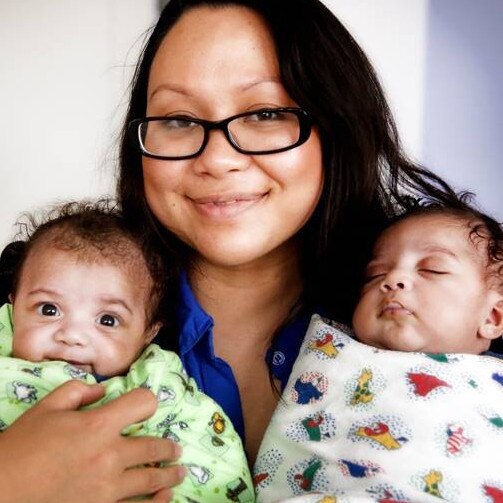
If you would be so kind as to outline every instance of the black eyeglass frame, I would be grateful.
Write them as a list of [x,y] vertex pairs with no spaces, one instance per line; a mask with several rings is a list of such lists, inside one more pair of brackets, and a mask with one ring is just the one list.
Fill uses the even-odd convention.
[[[295,107],[285,107],[283,108],[271,108],[255,110],[242,113],[229,117],[220,121],[212,121],[184,116],[156,116],[134,119],[129,122],[128,127],[128,131],[131,139],[143,156],[161,160],[182,160],[194,158],[201,154],[209,141],[209,133],[213,130],[221,130],[229,143],[235,150],[241,153],[251,155],[263,155],[277,153],[292,149],[306,142],[309,138],[314,121],[303,109]],[[228,129],[228,124],[232,121],[239,118],[267,112],[275,113],[282,112],[287,112],[292,113],[297,116],[299,124],[299,136],[297,141],[293,144],[286,147],[264,151],[258,151],[243,149],[234,141],[231,134]],[[174,120],[182,120],[199,124],[204,128],[204,136],[201,146],[198,151],[192,154],[183,156],[166,156],[150,153],[144,148],[140,139],[140,128],[141,124],[152,121],[165,120],[167,119]]]

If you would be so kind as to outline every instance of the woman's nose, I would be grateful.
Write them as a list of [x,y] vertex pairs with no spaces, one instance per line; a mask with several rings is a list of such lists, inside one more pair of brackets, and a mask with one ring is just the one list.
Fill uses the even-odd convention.
[[410,290],[411,282],[406,273],[398,271],[391,271],[386,274],[380,285],[380,289],[384,294],[391,291]]
[[204,150],[194,161],[194,168],[198,174],[205,175],[209,175],[218,178],[222,177],[231,172],[238,172],[248,168],[250,161],[250,155],[239,153],[229,142],[222,131],[214,130],[209,133],[208,142]]

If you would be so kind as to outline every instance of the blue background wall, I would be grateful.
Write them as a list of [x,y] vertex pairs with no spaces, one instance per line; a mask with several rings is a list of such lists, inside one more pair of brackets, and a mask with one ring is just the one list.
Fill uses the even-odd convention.
[[421,160],[459,188],[469,188],[475,191],[484,209],[503,221],[503,0],[430,0],[428,13],[423,130],[423,140]]

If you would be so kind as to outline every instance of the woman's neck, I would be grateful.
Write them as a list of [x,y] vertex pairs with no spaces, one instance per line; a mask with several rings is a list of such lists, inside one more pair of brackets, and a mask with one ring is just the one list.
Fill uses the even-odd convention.
[[302,292],[302,282],[299,267],[298,252],[296,245],[286,245],[282,251],[267,257],[251,265],[232,267],[226,267],[209,263],[201,259],[189,273],[190,281],[194,292],[200,304],[213,318],[215,323],[214,332],[216,353],[219,347],[232,345],[232,339],[239,340],[240,345],[252,347],[262,352],[268,348],[276,331],[285,320]]

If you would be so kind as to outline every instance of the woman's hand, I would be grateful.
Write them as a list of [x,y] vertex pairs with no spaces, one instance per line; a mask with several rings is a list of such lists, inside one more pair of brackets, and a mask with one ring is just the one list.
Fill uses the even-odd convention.
[[174,461],[180,456],[179,447],[169,440],[150,437],[123,437],[120,433],[125,426],[148,418],[155,412],[157,404],[154,396],[148,390],[136,389],[97,409],[82,411],[76,411],[79,407],[93,402],[102,397],[104,390],[100,385],[89,386],[76,381],[69,381],[48,395],[0,435],[0,503],[85,503],[114,503],[135,495],[152,494],[154,502],[169,501],[171,494],[170,488],[182,482],[185,472],[184,468],[176,466],[166,468],[142,467],[138,465],[160,461]]

